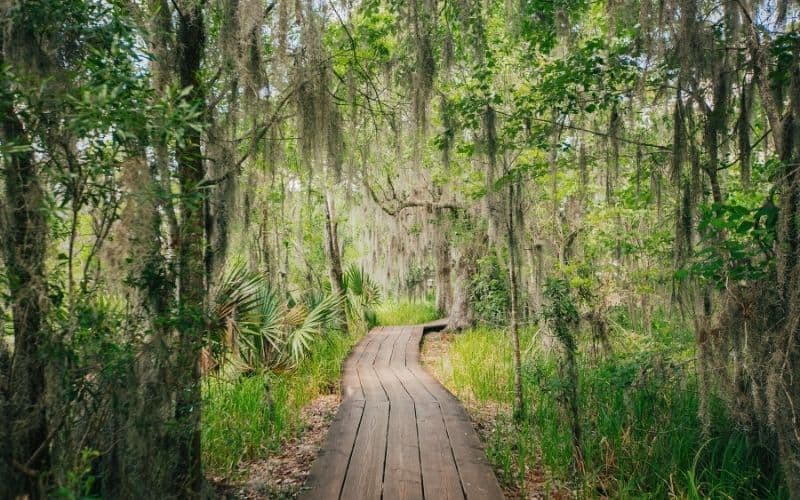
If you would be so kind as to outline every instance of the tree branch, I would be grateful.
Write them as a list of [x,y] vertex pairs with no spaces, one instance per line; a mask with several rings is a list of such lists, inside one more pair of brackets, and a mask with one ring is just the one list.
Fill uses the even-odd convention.
[[452,210],[456,211],[466,209],[463,205],[451,202],[439,202],[431,200],[411,199],[406,199],[402,200],[396,197],[395,193],[392,198],[380,199],[370,184],[366,176],[363,176],[363,183],[373,201],[380,207],[382,211],[391,216],[397,216],[404,210],[410,208],[426,208],[434,210]]
[[[557,125],[564,128],[581,131],[602,137],[610,138],[612,136],[607,133],[568,124],[546,119],[533,117],[532,120],[541,123],[545,123],[553,125]],[[644,142],[617,136],[614,137],[619,141],[644,147],[656,148],[665,151],[672,151],[672,147],[658,144]]]

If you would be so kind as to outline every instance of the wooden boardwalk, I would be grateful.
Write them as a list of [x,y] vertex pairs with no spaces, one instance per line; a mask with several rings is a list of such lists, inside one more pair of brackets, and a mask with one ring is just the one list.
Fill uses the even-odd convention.
[[373,330],[357,345],[345,364],[342,383],[343,400],[318,457],[313,464],[301,498],[327,500],[388,499],[503,499],[502,493],[476,434],[460,402],[419,365],[419,348],[424,326],[407,327],[380,327]]

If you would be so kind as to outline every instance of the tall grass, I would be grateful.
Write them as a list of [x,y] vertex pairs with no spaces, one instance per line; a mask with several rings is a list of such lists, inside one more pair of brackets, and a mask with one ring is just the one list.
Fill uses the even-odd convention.
[[421,324],[436,320],[440,317],[435,305],[431,302],[388,301],[380,305],[376,310],[378,324],[384,326]]
[[[586,343],[582,343],[579,365],[582,440],[586,470],[582,484],[568,486],[579,490],[578,497],[661,498],[671,496],[697,498],[787,498],[787,494],[781,485],[780,473],[765,466],[772,451],[761,448],[744,433],[731,425],[720,404],[715,404],[711,433],[705,437],[698,415],[697,380],[694,371],[692,334],[685,330],[670,330],[662,323],[661,330],[645,338],[632,331],[616,332],[615,354],[605,359],[594,356]],[[486,448],[489,458],[501,472],[502,481],[522,486],[525,468],[542,468],[550,482],[566,486],[572,457],[571,434],[559,398],[562,393],[557,358],[541,349],[537,336],[530,330],[523,333],[524,363],[524,390],[528,408],[524,420],[515,426],[507,416],[498,417]],[[479,328],[455,337],[444,357],[435,363],[434,368],[441,380],[462,399],[478,404],[496,402],[510,406],[513,396],[510,343],[505,331]]]
[[294,370],[276,373],[265,371],[227,381],[219,378],[209,378],[204,385],[204,398],[202,436],[204,465],[210,475],[220,477],[235,477],[239,463],[276,452],[283,441],[301,429],[300,409],[319,395],[334,393],[338,388],[342,363],[357,339],[353,337],[337,333],[332,333],[323,338],[316,339],[308,354]]
[[[261,370],[246,376],[222,377],[208,377],[204,385],[202,440],[204,465],[211,476],[222,478],[236,478],[241,463],[277,452],[284,441],[301,430],[300,410],[319,395],[335,393],[339,387],[342,363],[359,338],[359,334],[348,335],[332,332],[321,338],[314,337],[306,355],[293,369],[283,371]],[[376,314],[381,325],[425,323],[438,318],[437,310],[431,303],[390,302],[379,307]]]

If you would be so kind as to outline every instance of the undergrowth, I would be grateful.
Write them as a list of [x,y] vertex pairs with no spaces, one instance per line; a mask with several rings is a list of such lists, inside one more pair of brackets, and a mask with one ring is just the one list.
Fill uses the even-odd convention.
[[431,302],[427,301],[422,302],[396,301],[388,302],[388,301],[376,308],[378,324],[384,326],[421,324],[436,320],[440,317],[435,305]]
[[301,429],[300,409],[320,395],[338,392],[342,363],[358,338],[333,332],[320,339],[316,339],[307,356],[293,370],[281,372],[263,371],[229,381],[221,378],[209,378],[204,385],[204,397],[202,435],[203,459],[208,475],[219,478],[231,478],[237,475],[238,467],[241,462],[266,456],[278,451],[283,441]]
[[[594,352],[586,339],[579,347],[579,402],[585,471],[578,483],[568,481],[572,452],[570,429],[559,399],[562,392],[555,354],[544,352],[539,334],[529,329],[522,336],[525,399],[529,405],[522,423],[515,425],[506,411],[499,415],[486,445],[488,457],[499,471],[501,481],[525,489],[525,470],[541,470],[545,481],[537,488],[571,489],[577,497],[651,498],[788,498],[778,471],[769,469],[771,451],[758,446],[747,434],[731,425],[718,401],[715,405],[710,433],[704,436],[698,413],[697,379],[695,375],[693,337],[689,329],[673,329],[665,322],[655,322],[653,335],[639,335],[620,317],[612,334],[614,353],[604,358]],[[443,383],[470,406],[496,405],[509,409],[513,398],[512,362],[509,339],[503,330],[479,328],[455,336],[442,357],[432,367]]]
[[[202,434],[203,460],[208,475],[220,479],[236,478],[241,463],[278,452],[283,442],[302,428],[300,410],[319,395],[334,393],[339,390],[342,363],[360,336],[331,333],[325,337],[315,339],[306,356],[295,368],[279,372],[263,370],[244,376],[222,377],[208,377],[204,385],[204,397]],[[401,302],[386,302],[377,308],[377,318],[380,325],[392,325],[426,323],[439,317],[434,305],[429,302]]]

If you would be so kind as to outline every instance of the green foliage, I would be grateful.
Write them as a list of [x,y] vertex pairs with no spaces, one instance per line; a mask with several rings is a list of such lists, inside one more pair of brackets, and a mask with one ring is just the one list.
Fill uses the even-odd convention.
[[67,500],[88,500],[100,498],[92,494],[94,485],[97,478],[93,475],[92,462],[101,456],[100,451],[88,449],[82,449],[75,468],[67,472],[65,484],[57,489],[54,493],[55,498]]
[[125,313],[123,300],[113,297],[89,297],[76,305],[71,317],[65,306],[54,312],[57,326],[69,343],[61,347],[67,350],[57,354],[69,357],[71,364],[77,373],[72,374],[76,390],[87,382],[84,378],[92,374],[96,375],[95,382],[113,384],[125,376],[133,361],[132,346],[126,342],[126,335],[133,326],[127,322],[131,319]]
[[284,386],[272,387],[269,375],[255,375],[248,377],[243,377],[231,382],[209,379],[204,386],[203,439],[203,456],[206,467],[211,471],[224,474],[233,472],[241,460],[258,456],[263,448],[275,447],[279,443],[288,419],[286,404],[287,394]]
[[357,329],[364,334],[377,324],[377,318],[375,310],[381,303],[381,293],[379,285],[359,267],[352,265],[343,273],[343,284],[346,291],[346,307],[349,324]]
[[325,299],[305,315],[302,324],[297,328],[291,329],[286,338],[284,350],[288,353],[293,363],[297,363],[309,354],[313,347],[313,339],[326,333],[326,326],[331,325],[339,310],[343,299],[332,294],[328,294]]
[[775,255],[773,247],[776,240],[776,227],[778,216],[778,209],[770,200],[756,209],[734,204],[715,204],[702,206],[698,228],[702,235],[705,244],[696,254],[689,268],[678,271],[678,278],[685,278],[689,273],[693,275],[709,281],[720,288],[724,288],[729,280],[761,280],[772,274],[775,268]]
[[557,41],[559,26],[563,26],[564,19],[578,14],[585,10],[588,4],[585,0],[525,0],[520,3],[521,7],[520,19],[522,24],[520,32],[525,39],[531,44],[531,49],[544,52],[548,52],[553,49]]
[[791,31],[779,34],[770,48],[771,55],[774,59],[776,64],[769,74],[769,78],[775,86],[785,85],[790,82],[791,75],[798,58],[798,45],[800,42],[800,34],[795,29]]
[[290,307],[289,303],[280,301],[276,293],[262,274],[250,271],[241,263],[234,263],[222,274],[214,291],[213,310],[210,337],[213,351],[222,363],[229,352],[238,352],[241,359],[250,369],[296,364],[310,352],[313,338],[326,336],[336,325],[336,316],[344,299],[329,293],[315,300],[308,306],[301,304]]
[[424,324],[440,318],[440,315],[434,303],[430,302],[390,301],[385,301],[376,311],[377,324],[384,326],[405,325]]
[[[711,436],[705,438],[698,414],[697,380],[692,363],[694,359],[694,338],[690,329],[670,329],[667,315],[658,315],[652,338],[628,329],[624,317],[617,318],[616,344],[613,356],[599,362],[586,356],[579,359],[582,442],[586,472],[577,497],[646,498],[787,498],[779,470],[764,466],[775,451],[764,449],[732,424],[719,401],[715,403]],[[565,487],[573,457],[570,430],[561,398],[564,379],[555,356],[538,348],[541,333],[531,329],[522,331],[524,358],[523,382],[526,400],[532,402],[524,419],[515,424],[508,413],[513,399],[513,359],[504,331],[478,327],[454,338],[443,358],[435,362],[434,370],[445,385],[470,406],[488,404],[505,408],[493,422],[486,446],[489,459],[499,471],[501,481],[522,486],[526,475],[543,473],[546,490],[554,494]]]
[[409,267],[404,277],[404,284],[405,288],[409,293],[413,293],[417,288],[425,285],[426,283],[427,276],[429,276],[432,270],[429,265],[412,264]]
[[503,325],[507,324],[510,307],[510,285],[507,272],[500,268],[497,258],[493,253],[478,260],[477,272],[471,277],[469,290],[470,298],[474,308],[477,321],[491,325]]
[[544,287],[544,295],[547,299],[547,303],[542,308],[541,316],[550,327],[555,337],[570,351],[574,351],[577,347],[574,330],[580,321],[580,317],[569,284],[566,280],[557,278],[549,278]]
[[334,334],[325,339],[314,338],[311,342],[308,356],[301,360],[294,370],[280,372],[258,371],[249,376],[240,377],[230,381],[212,377],[207,379],[204,385],[204,403],[202,433],[203,459],[209,473],[216,476],[235,477],[242,461],[261,458],[280,449],[284,440],[302,432],[304,423],[300,420],[300,409],[317,396],[334,392],[338,386],[342,363],[357,339],[349,336]]
[[[519,111],[529,110],[533,105],[540,110],[555,109],[564,114],[590,113],[609,109],[621,101],[623,95],[628,87],[636,82],[639,75],[639,69],[634,58],[629,44],[618,42],[609,42],[605,36],[583,39],[565,58],[559,58],[541,65],[542,83],[533,90],[535,96],[520,94],[516,103]],[[527,98],[527,102],[522,102],[519,97]]]

